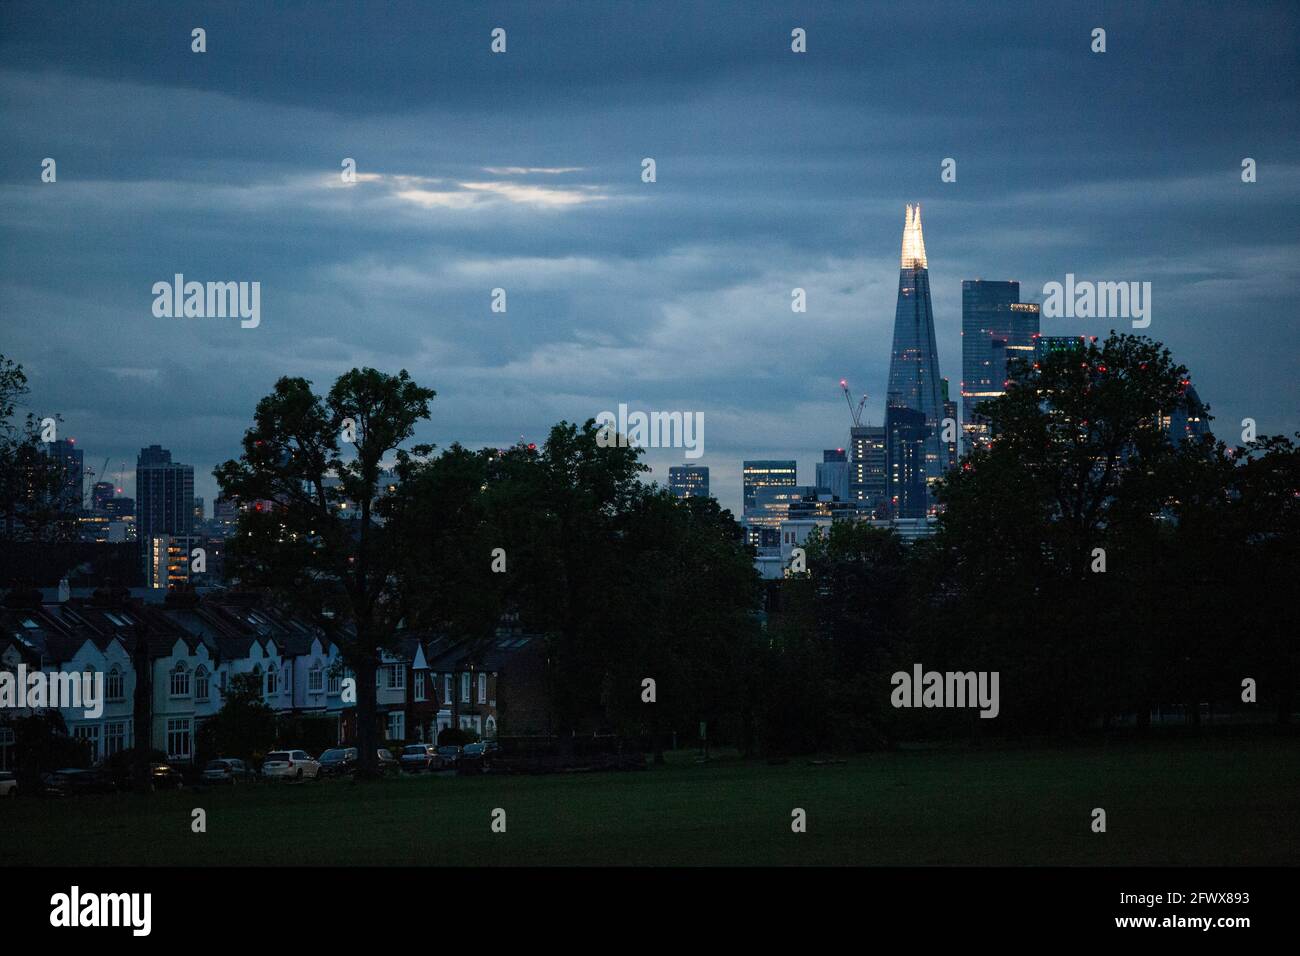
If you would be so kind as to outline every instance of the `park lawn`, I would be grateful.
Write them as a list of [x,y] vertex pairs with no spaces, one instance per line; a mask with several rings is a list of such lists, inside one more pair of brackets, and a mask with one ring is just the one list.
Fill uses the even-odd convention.
[[[685,752],[647,772],[485,777],[424,776],[369,783],[330,781],[156,794],[146,800],[127,794],[55,800],[17,799],[0,804],[0,865],[802,865],[1275,865],[1300,863],[1300,747],[1293,738],[1178,740],[1075,748],[896,752],[855,757],[842,764],[814,766],[804,759],[777,766],[727,757],[700,766]],[[207,833],[191,832],[191,811],[198,806],[207,812]],[[791,811],[798,806],[807,812],[807,833],[791,832]],[[1091,832],[1092,809],[1106,809],[1107,833]],[[495,808],[506,810],[506,833],[493,833],[489,825]]]

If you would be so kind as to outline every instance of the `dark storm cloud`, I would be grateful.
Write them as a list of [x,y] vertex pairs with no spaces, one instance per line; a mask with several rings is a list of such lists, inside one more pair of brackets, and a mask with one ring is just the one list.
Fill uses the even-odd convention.
[[[943,374],[960,380],[960,280],[1017,277],[1027,298],[1065,275],[1153,282],[1153,334],[1187,364],[1225,435],[1246,415],[1271,432],[1297,428],[1294,302],[1298,282],[1296,16],[1289,5],[1222,7],[918,4],[93,4],[6,4],[0,11],[0,231],[0,349],[28,364],[41,408],[60,411],[91,459],[133,460],[139,446],[159,441],[197,467],[200,493],[212,498],[211,465],[233,454],[255,402],[280,374],[305,374],[322,386],[354,363],[408,369],[440,391],[425,438],[480,444],[535,438],[555,419],[582,419],[618,405],[703,411],[715,493],[735,507],[741,457],[797,457],[808,481],[820,448],[844,445],[847,416],[836,383],[846,374],[878,420],[888,359],[904,201],[922,201]],[[220,320],[154,319],[149,288],[179,271],[191,279],[261,281],[263,325],[251,331]],[[1115,322],[1044,320],[1044,332],[1102,334]],[[362,182],[343,188],[337,175],[343,156],[356,157]],[[789,30],[807,28],[809,54],[789,53]],[[506,27],[509,53],[489,54],[489,30]],[[42,157],[58,159],[58,184],[38,182]],[[1241,157],[1259,160],[1259,183],[1240,183]],[[1091,27],[1107,28],[1108,53],[1088,52]],[[809,313],[790,313],[791,287],[808,289]],[[507,288],[509,312],[489,312],[489,290]],[[939,161],[957,158],[958,183],[939,183]],[[641,157],[656,157],[659,182],[640,183]],[[207,29],[208,53],[189,52],[192,27]],[[673,458],[653,455],[657,478]]]

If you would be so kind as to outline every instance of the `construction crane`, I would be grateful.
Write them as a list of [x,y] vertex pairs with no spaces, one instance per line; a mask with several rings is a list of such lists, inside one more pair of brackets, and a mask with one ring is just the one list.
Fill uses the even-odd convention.
[[868,400],[868,396],[865,392],[856,406],[854,405],[848,384],[846,379],[840,379],[840,386],[842,390],[851,414],[852,423],[854,427],[860,427],[862,424],[862,413],[865,405]]

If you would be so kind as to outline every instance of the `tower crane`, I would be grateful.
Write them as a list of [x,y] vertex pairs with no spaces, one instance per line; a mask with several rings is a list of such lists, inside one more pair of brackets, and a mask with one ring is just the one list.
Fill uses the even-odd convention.
[[839,384],[842,390],[851,414],[851,419],[854,427],[858,427],[862,425],[862,413],[865,405],[868,400],[868,396],[865,392],[855,407],[848,384],[846,379],[841,379]]

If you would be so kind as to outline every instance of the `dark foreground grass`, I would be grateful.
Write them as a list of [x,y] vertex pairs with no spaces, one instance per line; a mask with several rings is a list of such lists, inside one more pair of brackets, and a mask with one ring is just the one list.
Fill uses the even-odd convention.
[[[365,784],[341,781],[160,794],[144,800],[127,794],[56,801],[17,799],[0,806],[0,863],[11,865],[299,865],[306,864],[581,865],[808,864],[1177,865],[1294,864],[1300,861],[1300,747],[1294,739],[1198,740],[1069,749],[890,753],[855,758],[842,765],[812,766],[802,760],[779,766],[729,759],[698,766],[687,755],[648,772],[517,777],[420,777]],[[1108,832],[1095,835],[1089,827],[1094,806],[1106,809]],[[191,833],[191,809],[207,810],[207,833]],[[499,806],[507,813],[507,833],[490,831],[491,812]],[[807,810],[807,833],[791,833],[791,810]]]

